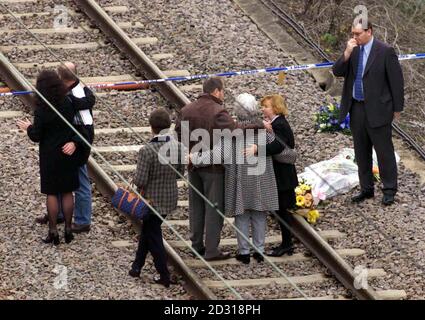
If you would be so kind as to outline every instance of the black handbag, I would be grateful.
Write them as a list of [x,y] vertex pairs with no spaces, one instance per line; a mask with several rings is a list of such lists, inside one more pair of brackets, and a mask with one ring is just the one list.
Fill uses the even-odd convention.
[[276,135],[275,134],[275,139],[282,145],[284,146],[284,150],[280,153],[276,155],[273,155],[273,159],[278,162],[281,163],[295,165],[297,158],[297,154],[296,150],[291,148],[280,138]]

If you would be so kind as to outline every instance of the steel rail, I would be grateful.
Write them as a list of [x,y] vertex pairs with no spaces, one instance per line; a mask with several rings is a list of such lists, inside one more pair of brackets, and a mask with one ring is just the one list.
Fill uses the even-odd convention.
[[[166,78],[165,74],[156,66],[138,46],[134,44],[128,36],[109,16],[94,0],[73,0],[81,10],[85,14],[97,25],[102,32],[110,38],[118,49],[127,56],[134,66],[144,74],[147,79],[162,79]],[[166,82],[157,85],[160,92],[167,100],[175,104],[179,110],[180,109],[191,101],[178,89],[174,83],[170,82]]]
[[393,123],[392,126],[395,132],[398,134],[420,155],[423,160],[425,160],[425,151],[413,138],[396,123]]
[[[12,90],[12,88],[17,91],[31,91],[31,88],[27,84],[23,78],[21,74],[8,60],[0,51],[0,77]],[[20,97],[23,102],[25,106],[31,109],[35,107],[35,99],[30,95],[21,95]]]
[[[166,78],[165,74],[155,65],[141,49],[134,44],[128,36],[109,16],[94,0],[75,0],[74,1],[81,11],[89,17],[112,42],[133,64],[139,70],[144,74],[147,79],[151,79]],[[194,271],[189,268],[173,248],[164,240],[164,244],[171,264],[183,277],[185,281],[185,288],[194,295],[197,299],[208,300],[215,300],[217,299],[213,292],[204,284]],[[158,85],[159,92],[163,95],[165,99],[176,105],[177,110],[191,102],[172,82],[166,82]],[[108,197],[112,197],[117,187],[110,178],[98,165],[94,165],[95,161],[91,159],[92,168],[97,167],[92,174],[92,176],[102,193],[102,189]],[[133,225],[139,232],[140,226],[139,221],[132,220]]]
[[[194,271],[190,269],[178,255],[176,251],[164,240],[164,244],[171,264],[184,279],[184,286],[195,298],[205,300],[215,300],[217,299],[213,292],[203,283]],[[111,198],[114,194],[117,188],[117,186],[112,180],[93,158],[90,156],[88,163],[88,168],[90,175],[96,184],[96,188],[106,197]],[[12,90],[30,90],[24,77],[10,62],[0,51],[0,76]],[[28,108],[35,109],[35,99],[31,96],[22,96],[18,96]],[[140,231],[141,223],[134,219],[130,219],[135,230]]]
[[360,300],[380,300],[375,290],[368,288],[356,288],[355,283],[356,278],[353,270],[350,266],[316,231],[306,222],[305,218],[293,213],[293,222],[291,225],[291,231],[303,244],[307,248],[308,248],[319,261],[329,269],[329,270],[344,287],[352,292],[355,297]]
[[308,45],[318,53],[322,58],[328,62],[330,62],[330,58],[322,49],[322,48],[309,38],[304,29],[304,28],[289,15],[283,10],[272,0],[260,0],[261,3],[269,9],[277,16],[287,24],[308,43]]

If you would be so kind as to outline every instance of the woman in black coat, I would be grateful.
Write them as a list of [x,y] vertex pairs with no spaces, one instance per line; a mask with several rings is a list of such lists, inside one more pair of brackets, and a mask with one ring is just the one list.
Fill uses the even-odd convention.
[[[295,189],[298,185],[298,181],[296,169],[294,165],[282,163],[273,160],[275,175],[278,188],[279,206],[279,210],[277,213],[280,227],[282,236],[282,243],[269,254],[271,256],[281,256],[285,254],[293,254],[293,249],[292,236],[290,231],[285,224],[290,226],[292,222],[292,216],[287,210],[296,206],[296,198]],[[264,123],[265,127],[270,131],[272,130],[277,138],[270,144],[266,145],[266,156],[272,156],[278,154],[283,151],[285,147],[279,140],[284,142],[290,148],[295,148],[294,136],[291,128],[285,117],[288,115],[288,109],[285,101],[283,97],[279,95],[265,96],[261,101],[262,110],[266,120]],[[284,224],[279,220],[283,220]]]
[[[49,219],[49,230],[48,237],[42,241],[59,245],[59,239],[57,227],[57,218],[59,211],[59,200],[65,217],[65,242],[70,243],[73,239],[71,228],[72,217],[74,208],[73,191],[79,188],[78,168],[76,164],[75,151],[77,147],[77,138],[74,132],[51,108],[45,101],[38,97],[37,105],[34,115],[34,122],[18,120],[19,128],[25,130],[32,141],[39,142],[39,152],[41,192],[47,195],[47,207]],[[71,124],[75,113],[70,99],[66,97],[67,89],[55,71],[45,70],[40,73],[37,79],[36,88],[56,109]]]

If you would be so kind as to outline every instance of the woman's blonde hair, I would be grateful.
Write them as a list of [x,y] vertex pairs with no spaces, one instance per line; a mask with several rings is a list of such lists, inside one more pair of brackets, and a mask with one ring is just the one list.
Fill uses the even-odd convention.
[[287,116],[289,113],[287,104],[284,97],[280,95],[276,94],[274,95],[268,95],[262,98],[260,103],[262,107],[263,106],[265,101],[271,101],[271,106],[275,114]]

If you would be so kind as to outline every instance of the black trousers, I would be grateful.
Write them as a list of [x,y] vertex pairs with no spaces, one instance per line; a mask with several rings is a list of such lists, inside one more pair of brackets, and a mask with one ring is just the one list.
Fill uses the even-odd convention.
[[135,261],[133,262],[132,269],[138,271],[143,268],[148,252],[152,254],[155,267],[162,279],[170,279],[170,274],[167,265],[167,256],[163,242],[161,226],[162,222],[152,211],[143,222],[142,229],[137,249]]
[[376,128],[371,128],[368,123],[365,111],[368,105],[354,101],[350,113],[351,128],[353,136],[355,155],[357,163],[361,190],[365,192],[370,192],[374,190],[373,166],[372,151],[373,146],[377,156],[380,176],[383,186],[383,193],[393,195],[397,192],[397,167],[392,138],[392,126],[390,124]]
[[[293,218],[291,213],[286,210],[293,208],[296,203],[296,196],[294,190],[287,190],[278,192],[279,202],[279,209],[276,213],[287,225],[291,226]],[[282,245],[286,247],[292,246],[292,234],[286,225],[279,220],[280,227],[282,236]]]

